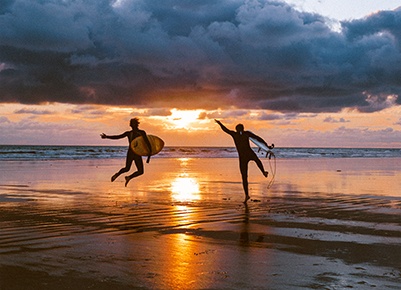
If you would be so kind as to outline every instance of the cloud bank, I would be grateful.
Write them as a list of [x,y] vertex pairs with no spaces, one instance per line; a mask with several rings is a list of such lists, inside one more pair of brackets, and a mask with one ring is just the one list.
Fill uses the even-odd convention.
[[331,20],[315,14],[297,11],[285,2],[276,1],[200,0],[196,1],[98,0],[4,0],[0,4],[0,102],[13,102],[27,104],[54,102],[77,104],[99,104],[152,107],[200,108],[211,109],[219,108],[266,109],[284,112],[335,112],[347,108],[355,108],[364,112],[373,112],[401,103],[401,9],[380,12],[359,20],[342,22],[342,31],[333,31],[330,27]]

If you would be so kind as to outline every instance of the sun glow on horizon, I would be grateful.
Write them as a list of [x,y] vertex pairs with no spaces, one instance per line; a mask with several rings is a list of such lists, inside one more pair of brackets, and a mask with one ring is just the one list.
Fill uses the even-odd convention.
[[361,112],[351,108],[345,109],[340,112],[304,113],[286,113],[263,110],[214,109],[216,110],[200,109],[195,110],[172,108],[144,108],[98,105],[82,105],[51,103],[32,105],[17,104],[11,103],[0,104],[0,128],[2,132],[0,144],[27,145],[126,145],[125,140],[112,143],[99,137],[99,133],[114,134],[119,134],[130,129],[129,120],[133,117],[138,117],[141,123],[140,128],[151,134],[161,137],[170,146],[233,146],[231,138],[222,132],[218,125],[214,122],[215,118],[220,120],[230,129],[234,129],[238,122],[243,123],[246,129],[251,131],[265,139],[269,143],[274,143],[280,147],[325,147],[329,146],[344,147],[376,147],[397,148],[401,147],[401,106],[393,104],[395,96],[389,96],[384,104],[389,107],[373,112]]
[[193,130],[195,129],[191,126],[198,121],[199,116],[202,111],[200,110],[185,110],[171,109],[171,116],[168,116],[168,121],[172,124],[172,128],[177,129],[182,129]]

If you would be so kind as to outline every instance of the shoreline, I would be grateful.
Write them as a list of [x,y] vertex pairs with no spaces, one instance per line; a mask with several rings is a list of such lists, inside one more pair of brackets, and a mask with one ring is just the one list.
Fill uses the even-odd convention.
[[[96,160],[125,158],[127,146],[39,146],[0,146],[0,161],[13,160],[31,161],[32,160],[78,160],[87,159]],[[326,159],[349,158],[376,158],[380,159],[393,158],[401,158],[401,149],[391,148],[340,148],[286,147],[276,147],[273,151],[277,158],[282,159],[297,159],[302,158],[309,159],[322,158]],[[198,147],[192,146],[182,147],[166,146],[154,159],[165,158],[239,158],[235,147]],[[262,159],[263,151],[258,154]],[[253,149],[258,152],[257,148]]]
[[52,289],[88,288],[149,289],[294,289],[348,288],[363,289],[369,288],[393,289],[401,286],[401,224],[400,220],[401,205],[399,160],[321,160],[277,160],[277,173],[273,187],[266,189],[269,179],[265,179],[254,164],[250,165],[249,175],[251,200],[244,206],[237,159],[154,159],[145,166],[145,174],[124,187],[123,175],[111,184],[110,177],[124,164],[124,160],[92,160],[45,162],[3,162],[0,176],[0,289]]

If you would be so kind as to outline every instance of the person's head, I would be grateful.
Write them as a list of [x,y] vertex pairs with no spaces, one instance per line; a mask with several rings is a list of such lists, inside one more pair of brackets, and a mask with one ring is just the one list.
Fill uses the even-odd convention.
[[138,118],[132,118],[130,121],[130,125],[134,130],[134,128],[138,128],[139,124],[140,123]]
[[236,129],[237,132],[243,132],[244,131],[244,127],[243,124],[237,124]]

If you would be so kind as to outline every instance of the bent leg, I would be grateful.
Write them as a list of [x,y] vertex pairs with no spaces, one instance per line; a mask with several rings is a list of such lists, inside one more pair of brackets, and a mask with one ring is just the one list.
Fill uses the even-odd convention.
[[265,170],[263,164],[259,158],[256,155],[254,159],[253,159],[264,176],[266,177],[268,176],[268,172],[266,171]]
[[120,169],[117,173],[112,176],[111,179],[112,182],[119,176],[123,173],[128,172],[130,170],[132,163],[134,159],[133,151],[132,153],[130,149],[127,153],[126,162],[126,163],[125,167]]
[[131,179],[139,176],[143,174],[144,173],[144,169],[142,157],[138,155],[135,154],[134,157],[134,161],[137,168],[137,171],[130,175],[125,177],[126,181],[125,186],[127,186],[127,185]]

